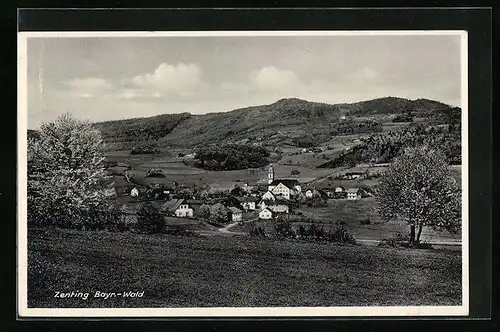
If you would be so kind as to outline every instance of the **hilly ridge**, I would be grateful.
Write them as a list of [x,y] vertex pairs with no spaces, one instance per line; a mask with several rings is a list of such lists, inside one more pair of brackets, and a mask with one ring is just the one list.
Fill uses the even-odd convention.
[[331,104],[312,102],[295,98],[285,98],[268,105],[246,107],[227,112],[211,113],[200,115],[195,115],[187,113],[173,114],[165,114],[153,117],[102,122],[95,125],[103,131],[105,141],[113,147],[129,149],[133,145],[143,143],[151,143],[160,147],[190,147],[215,143],[238,143],[255,142],[282,137],[287,138],[299,137],[305,135],[322,136],[329,135],[330,125],[338,123],[341,116],[347,116],[353,119],[363,119],[386,120],[392,116],[410,111],[418,116],[431,117],[445,110],[452,109],[449,105],[436,101],[425,99],[412,100],[394,97],[387,97],[349,104]]

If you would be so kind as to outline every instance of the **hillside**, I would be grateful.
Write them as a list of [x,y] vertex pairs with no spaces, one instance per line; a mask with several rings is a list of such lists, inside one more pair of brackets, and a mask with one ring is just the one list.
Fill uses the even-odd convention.
[[119,149],[124,148],[128,149],[137,144],[155,142],[171,132],[177,126],[191,116],[189,113],[182,113],[178,114],[166,114],[145,118],[135,118],[122,120],[110,121],[95,124],[101,131],[104,139],[108,146]]
[[[429,121],[447,123],[460,121],[460,109],[451,107],[440,102],[426,99],[411,100],[393,97],[386,97],[372,100],[348,104],[329,104],[313,102],[295,98],[282,99],[272,104],[248,107],[227,112],[211,113],[200,115],[193,115],[188,113],[166,114],[145,118],[138,118],[97,123],[96,126],[102,131],[109,150],[127,150],[140,145],[151,145],[155,147],[168,147],[189,148],[201,145],[227,143],[253,143],[259,145],[280,146],[295,145],[302,140],[311,141],[318,144],[328,141],[333,135],[346,135],[354,133],[372,133],[381,131],[381,123],[391,121],[395,115],[410,112],[415,116]],[[341,123],[341,116],[349,116],[348,120]]]
[[395,114],[411,111],[414,113],[424,113],[446,109],[450,108],[450,106],[440,102],[427,99],[420,99],[412,100],[394,97],[386,97],[349,104],[338,104],[337,106],[345,113],[349,115],[365,116],[368,115]]
[[328,124],[337,119],[339,112],[338,106],[296,99],[282,99],[272,104],[239,109],[229,112],[193,116],[179,125],[167,136],[162,141],[162,145],[171,145],[175,146],[187,144],[191,146],[197,145],[202,143],[237,142],[241,140],[259,141],[272,138],[276,139],[280,137],[289,138],[306,132],[321,132],[328,131]]

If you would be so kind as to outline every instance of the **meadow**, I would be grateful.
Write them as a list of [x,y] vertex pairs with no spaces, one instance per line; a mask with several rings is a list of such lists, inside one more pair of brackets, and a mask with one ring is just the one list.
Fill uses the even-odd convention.
[[[461,301],[461,251],[400,249],[351,245],[341,245],[287,241],[274,241],[244,237],[183,237],[171,235],[142,235],[130,233],[90,232],[56,229],[39,228],[28,230],[28,308],[57,307],[151,307],[155,308],[182,307],[213,307],[302,306],[386,306],[409,305],[459,305]],[[113,292],[144,291],[143,297],[131,298],[117,297],[106,299],[91,297],[95,291]],[[55,291],[68,292],[72,290],[91,293],[87,301],[79,298],[54,298]]]

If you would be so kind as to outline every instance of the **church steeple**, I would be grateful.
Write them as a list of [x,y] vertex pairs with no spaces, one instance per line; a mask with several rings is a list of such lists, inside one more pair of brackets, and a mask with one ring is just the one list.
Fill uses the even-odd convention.
[[269,166],[268,173],[268,184],[271,184],[274,180],[275,172],[273,167],[271,163]]

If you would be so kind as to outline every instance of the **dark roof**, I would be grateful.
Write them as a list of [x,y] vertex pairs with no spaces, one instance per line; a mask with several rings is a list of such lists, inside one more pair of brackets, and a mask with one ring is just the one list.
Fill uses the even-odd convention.
[[171,210],[172,211],[177,209],[184,201],[184,199],[174,199],[167,201],[161,208],[162,212],[163,211]]
[[266,206],[281,205],[289,205],[288,201],[286,200],[278,200],[272,201],[274,200],[269,200],[265,199],[267,200],[260,200],[258,204],[260,205],[263,201],[266,205]]
[[240,213],[243,212],[239,209],[235,207],[229,207],[229,209],[231,212],[232,213]]
[[244,197],[237,197],[238,200],[242,202],[255,202],[259,200],[257,199],[259,198],[250,196],[246,196]]
[[278,180],[274,180],[271,184],[268,185],[275,186],[279,185],[279,183],[282,183],[284,185],[289,188],[293,188],[295,186],[300,184],[298,180],[294,179],[276,179]]
[[186,200],[186,202],[184,203],[191,205],[201,205],[205,203],[201,200],[194,200],[190,199],[192,200]]

